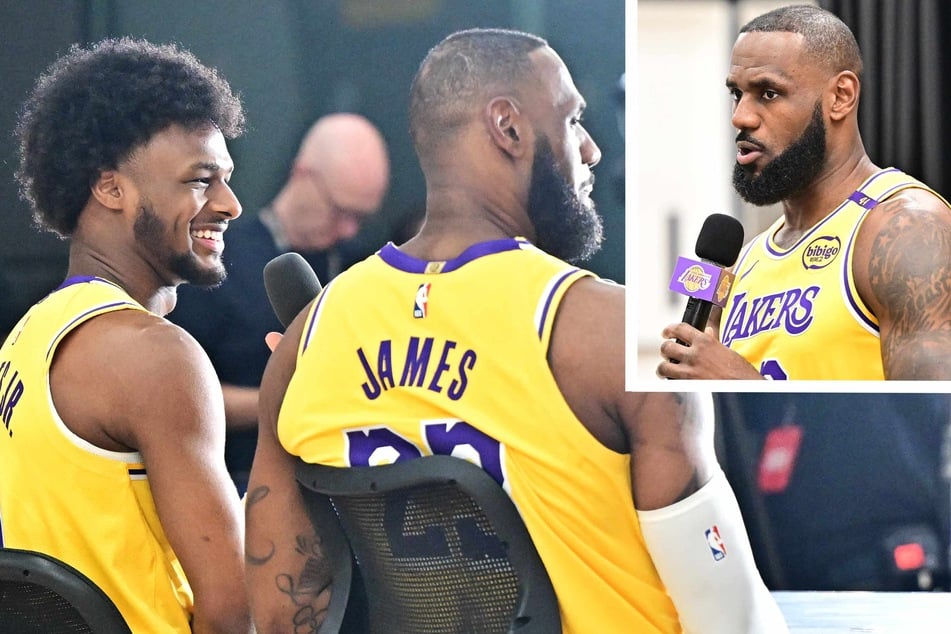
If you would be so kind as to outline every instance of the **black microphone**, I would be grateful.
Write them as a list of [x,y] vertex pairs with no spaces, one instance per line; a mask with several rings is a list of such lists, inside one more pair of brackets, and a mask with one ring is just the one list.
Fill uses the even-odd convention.
[[266,264],[263,270],[265,289],[273,310],[279,320],[286,329],[306,305],[320,293],[321,285],[314,271],[307,261],[299,253],[289,252],[275,257]]
[[[674,291],[689,296],[682,321],[702,331],[705,327],[714,304],[724,307],[735,277],[727,269],[735,263],[743,244],[744,234],[742,224],[731,216],[723,214],[712,214],[705,219],[696,242],[695,252],[700,261],[678,258],[669,288]],[[678,339],[678,344],[687,345]]]

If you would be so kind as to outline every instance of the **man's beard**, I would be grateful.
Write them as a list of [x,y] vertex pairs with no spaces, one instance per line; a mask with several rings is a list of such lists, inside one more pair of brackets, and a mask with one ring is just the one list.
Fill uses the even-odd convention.
[[[805,190],[816,178],[824,165],[826,153],[825,127],[823,121],[821,103],[817,103],[811,121],[798,139],[765,166],[759,176],[752,176],[755,164],[745,165],[735,164],[733,172],[733,185],[738,194],[746,201],[755,205],[770,205],[789,198]],[[754,141],[747,133],[741,132],[736,141]]]
[[603,225],[593,203],[586,205],[572,189],[566,179],[559,171],[549,140],[540,135],[536,142],[528,202],[528,214],[535,231],[535,246],[563,260],[574,263],[588,260],[599,250],[603,239]]
[[159,258],[161,264],[177,277],[187,283],[200,287],[214,287],[219,285],[226,279],[226,270],[220,262],[218,266],[213,268],[203,268],[196,257],[192,252],[180,253],[172,252],[166,245],[167,234],[165,225],[150,203],[144,202],[140,208],[134,224],[134,234],[138,242],[147,250]]

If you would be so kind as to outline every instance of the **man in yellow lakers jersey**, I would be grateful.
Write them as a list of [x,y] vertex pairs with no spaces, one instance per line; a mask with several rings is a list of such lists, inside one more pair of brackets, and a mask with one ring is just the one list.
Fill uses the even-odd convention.
[[0,517],[3,546],[47,553],[82,571],[113,600],[133,632],[250,632],[251,626],[244,586],[241,505],[223,462],[224,419],[222,393],[211,364],[194,339],[162,317],[174,307],[176,286],[184,282],[207,285],[223,280],[222,233],[242,209],[227,183],[234,168],[225,140],[241,133],[245,119],[240,101],[217,73],[180,48],[124,38],[71,49],[39,79],[19,119],[21,189],[41,226],[71,240],[67,280],[23,315],[0,349]]
[[738,132],[733,184],[743,199],[758,206],[782,202],[784,215],[746,246],[734,268],[736,282],[723,313],[716,313],[706,334],[684,323],[665,328],[658,375],[671,378],[859,380],[864,379],[950,379],[951,373],[951,210],[941,195],[897,169],[876,167],[867,155],[859,132],[858,113],[862,65],[859,48],[850,29],[834,15],[817,7],[795,6],[773,10],[744,25],[735,44],[726,84],[734,99],[732,123]]
[[260,435],[248,492],[246,548],[252,611],[259,632],[287,631],[302,614],[318,624],[333,582],[321,562],[320,541],[303,510],[294,475],[294,459],[354,469],[467,447],[515,501],[553,581],[566,633],[783,632],[786,625],[755,568],[742,518],[713,452],[710,395],[638,394],[624,392],[624,289],[567,262],[584,260],[597,250],[603,230],[590,195],[600,150],[580,122],[585,104],[561,58],[540,38],[516,31],[475,29],[452,34],[431,50],[419,69],[411,90],[410,129],[428,187],[426,219],[419,233],[401,246],[390,244],[334,279],[291,325],[268,364],[261,390]]

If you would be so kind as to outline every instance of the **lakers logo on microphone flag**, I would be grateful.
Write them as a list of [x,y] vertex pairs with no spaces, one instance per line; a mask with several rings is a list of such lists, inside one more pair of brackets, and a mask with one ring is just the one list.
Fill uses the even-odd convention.
[[672,291],[698,299],[708,301],[721,307],[725,306],[735,277],[733,273],[714,264],[683,257],[679,257],[676,263],[669,287]]

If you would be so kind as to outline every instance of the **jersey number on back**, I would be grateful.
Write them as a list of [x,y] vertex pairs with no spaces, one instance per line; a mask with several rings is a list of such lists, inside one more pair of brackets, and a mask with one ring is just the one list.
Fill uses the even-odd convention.
[[[498,441],[466,423],[458,420],[437,420],[421,422],[422,437],[427,447],[421,448],[394,431],[385,427],[347,431],[349,466],[377,466],[422,457],[425,450],[434,455],[450,455],[479,465],[504,487],[505,481],[502,459],[502,446]],[[504,557],[505,547],[494,534],[485,532],[474,517],[454,516],[447,522],[422,527],[417,520],[411,524],[412,492],[402,495],[388,497],[384,511],[384,526],[393,554],[403,557],[445,557],[451,554],[452,544],[456,544],[466,558],[477,560],[487,557]]]

